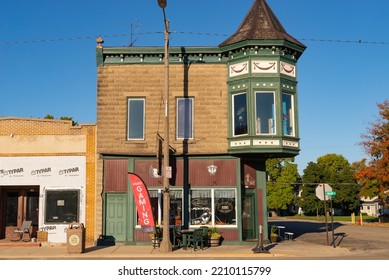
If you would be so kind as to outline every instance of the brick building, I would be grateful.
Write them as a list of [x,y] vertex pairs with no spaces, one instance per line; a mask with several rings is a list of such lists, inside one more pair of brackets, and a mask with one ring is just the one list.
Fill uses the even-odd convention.
[[[265,168],[266,159],[274,157],[293,157],[299,153],[299,141],[297,99],[297,62],[306,47],[288,34],[264,0],[256,0],[235,34],[216,47],[169,47],[170,164],[172,175],[170,182],[170,224],[194,228],[204,224],[217,227],[221,232],[225,242],[237,243],[257,238],[259,225],[264,226],[264,232],[267,237],[266,173]],[[138,223],[134,200],[128,176],[129,172],[138,174],[148,187],[155,220],[157,224],[162,224],[162,179],[157,173],[159,163],[156,156],[159,149],[159,139],[164,139],[164,47],[105,47],[99,39],[96,51],[98,78],[97,103],[97,152],[100,156],[97,166],[97,192],[103,194],[97,205],[97,232],[113,238],[119,243],[135,243],[149,240],[148,235],[142,232]]]
[[16,227],[20,227],[24,220],[32,221],[32,235],[36,237],[38,231],[47,232],[47,242],[62,243],[66,242],[66,229],[71,222],[82,222],[86,227],[86,242],[92,243],[95,239],[95,214],[96,148],[96,124],[72,126],[72,121],[64,120],[55,120],[5,117],[0,119],[0,239],[12,239],[13,232]]

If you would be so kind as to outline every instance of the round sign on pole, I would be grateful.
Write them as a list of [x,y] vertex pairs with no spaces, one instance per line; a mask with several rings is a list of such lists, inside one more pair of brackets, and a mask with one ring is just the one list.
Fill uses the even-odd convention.
[[[332,187],[330,185],[326,184],[319,184],[316,189],[316,195],[320,200],[324,200],[324,193],[327,192],[332,192]],[[329,196],[326,195],[325,199],[328,200],[329,200]]]

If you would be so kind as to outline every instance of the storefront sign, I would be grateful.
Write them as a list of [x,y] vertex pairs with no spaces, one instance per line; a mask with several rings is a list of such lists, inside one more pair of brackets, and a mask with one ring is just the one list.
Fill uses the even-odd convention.
[[155,224],[148,192],[147,188],[143,182],[141,178],[134,174],[130,173],[129,178],[132,185],[132,188],[136,204],[137,211],[140,224],[143,232],[148,232],[150,233],[155,231]]
[[232,203],[228,201],[224,201],[222,202],[221,202],[216,205],[217,209],[220,213],[227,214],[233,211],[234,207],[233,203]]

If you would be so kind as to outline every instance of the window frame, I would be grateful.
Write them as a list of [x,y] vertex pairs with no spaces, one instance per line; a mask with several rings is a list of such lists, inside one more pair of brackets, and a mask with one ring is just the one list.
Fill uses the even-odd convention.
[[[194,98],[192,97],[178,97],[176,100],[176,139],[179,140],[193,140],[194,138]],[[180,101],[184,101],[184,108],[183,112],[184,116],[181,115],[181,112],[179,103]],[[191,112],[187,112],[186,107],[187,109],[187,104]],[[184,131],[180,131],[180,130],[182,126]],[[187,129],[187,121],[189,126]],[[189,102],[189,106],[187,103],[185,102]],[[185,135],[188,133],[190,135]],[[183,122],[183,125],[180,124]],[[180,136],[182,135],[183,137]]]
[[[155,215],[154,220],[155,218],[155,225],[162,225],[163,221],[163,190],[161,189],[154,189],[154,188],[149,190],[149,194],[151,192],[156,192],[157,196],[150,196],[151,205],[154,197],[154,200],[156,197],[157,201],[156,209],[156,215],[154,211],[153,210],[153,215]],[[183,196],[184,192],[183,189],[170,188],[170,192],[176,191],[181,192],[181,197],[179,197],[181,200],[181,214],[180,212],[181,218],[181,227],[184,223],[184,216],[183,212],[184,206],[184,200]],[[136,228],[140,228],[141,227],[139,223],[138,214],[135,210]],[[174,226],[174,224],[170,224],[169,226]],[[170,202],[173,201],[171,197]],[[171,205],[169,209],[172,209]]]
[[[189,215],[190,220],[188,223],[190,227],[194,227],[198,226],[205,225],[213,227],[228,227],[233,228],[238,227],[238,214],[237,210],[238,204],[237,189],[235,188],[194,188],[190,190],[189,205],[190,212]],[[192,217],[192,211],[194,208],[192,210],[192,192],[194,191],[210,191],[210,195],[211,207],[210,211],[211,213],[211,217],[209,221],[205,224],[201,223],[193,223],[192,221],[196,219]],[[216,214],[216,199],[220,199],[220,197],[216,197],[215,192],[219,192],[217,191],[229,191],[233,192],[234,200],[234,207],[232,211],[234,212],[235,216],[232,220],[234,220],[234,223],[228,224],[222,224],[217,222],[215,212]]]
[[[145,113],[146,99],[141,97],[131,97],[127,99],[127,134],[126,132],[127,140],[131,141],[136,140],[144,140],[145,138],[145,124],[146,122],[145,117]],[[143,105],[142,108],[143,112],[142,121],[143,121],[142,126],[142,133],[141,131],[142,136],[140,137],[130,137],[130,129],[131,123],[130,119],[131,109],[130,103],[133,101],[142,101]],[[138,132],[139,131],[136,131],[136,135]],[[138,127],[135,129],[139,129]]]
[[[44,199],[45,207],[45,211],[44,220],[45,224],[66,224],[74,222],[79,222],[81,213],[80,208],[81,195],[79,189],[49,189],[45,191],[45,201]],[[57,208],[60,207],[66,207],[67,203],[65,199],[58,199],[58,195],[62,193],[67,193],[68,196],[71,193],[77,196],[75,201],[72,202],[76,204],[76,209],[71,209],[76,212],[71,214],[77,218],[75,219],[68,220],[64,219],[53,219],[58,216],[53,216],[49,219],[48,215],[53,213],[53,206],[55,201],[49,201],[50,195],[56,193],[57,197],[54,196],[53,199],[56,199]],[[51,205],[50,207],[47,205]]]

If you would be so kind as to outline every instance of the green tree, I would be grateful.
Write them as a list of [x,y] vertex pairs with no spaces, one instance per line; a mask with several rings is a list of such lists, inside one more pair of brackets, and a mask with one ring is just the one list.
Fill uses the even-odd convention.
[[[72,125],[75,126],[79,125],[78,124],[78,122],[74,121],[72,117],[69,117],[63,116],[59,118],[61,119],[59,120],[68,120],[72,121]],[[55,119],[53,115],[48,114],[43,118],[46,119],[50,119],[54,120]]]
[[299,204],[303,209],[306,214],[312,214],[318,211],[322,212],[324,205],[316,196],[316,187],[321,183],[328,183],[337,194],[333,199],[333,207],[341,210],[346,214],[356,211],[359,204],[359,188],[354,177],[354,170],[346,159],[342,155],[332,154],[328,154],[318,158],[317,163],[309,163],[307,167],[304,171],[303,179],[303,185]]
[[282,210],[287,210],[294,200],[295,197],[294,192],[294,185],[298,180],[299,176],[297,168],[297,164],[293,163],[294,159],[269,159],[266,163],[266,170],[268,174],[267,193],[267,197],[268,209],[276,211],[278,214]]
[[307,166],[304,170],[304,174],[302,177],[303,186],[300,189],[300,195],[297,200],[297,204],[301,207],[306,215],[313,215],[319,212],[323,212],[324,204],[317,198],[316,193],[316,188],[321,181],[320,176],[321,172],[320,168],[317,163],[309,162]]

